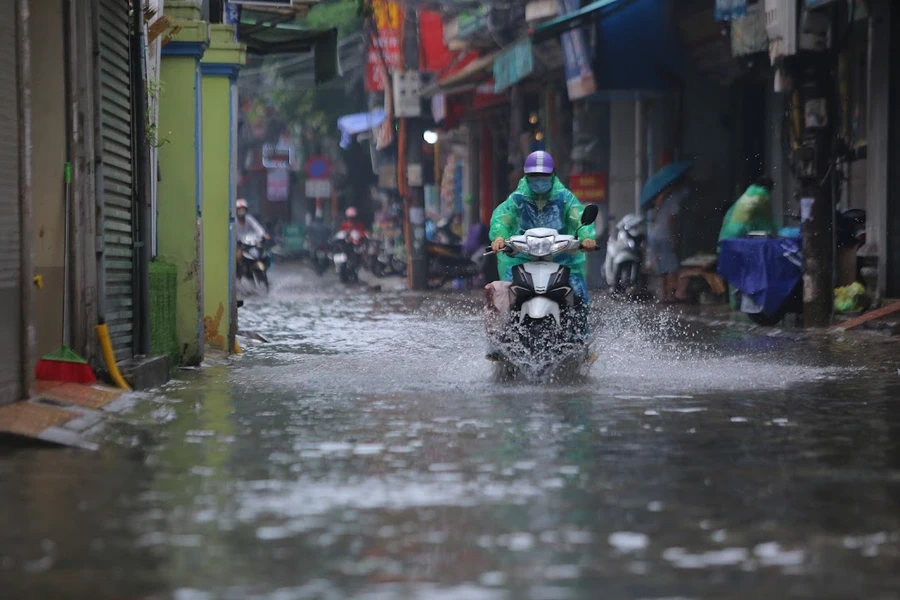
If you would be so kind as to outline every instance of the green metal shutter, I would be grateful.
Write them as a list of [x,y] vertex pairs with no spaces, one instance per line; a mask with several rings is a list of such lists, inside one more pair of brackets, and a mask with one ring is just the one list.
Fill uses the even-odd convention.
[[129,48],[129,2],[125,0],[99,0],[99,69],[101,146],[100,196],[102,203],[102,222],[103,266],[105,315],[117,361],[132,358],[134,346],[134,250],[133,153],[131,64]]
[[3,2],[0,11],[0,105],[3,109],[0,113],[0,308],[0,404],[5,404],[22,398],[24,394],[21,380],[23,355],[22,350],[22,297],[21,222],[19,174],[18,83],[17,74],[16,19],[16,2]]

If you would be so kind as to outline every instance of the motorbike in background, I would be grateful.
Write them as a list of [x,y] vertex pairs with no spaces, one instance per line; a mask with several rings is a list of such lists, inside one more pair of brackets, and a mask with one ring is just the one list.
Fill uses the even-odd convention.
[[238,240],[237,245],[238,258],[237,265],[237,280],[246,280],[252,282],[258,290],[263,288],[267,293],[269,289],[268,271],[271,263],[271,258],[267,250],[264,238],[256,234],[251,233]]
[[318,276],[322,276],[329,268],[331,264],[331,259],[329,255],[329,249],[327,244],[321,244],[310,248],[309,253],[309,258],[314,270]]
[[616,226],[616,236],[610,235],[607,244],[607,251],[604,266],[604,273],[607,284],[614,293],[621,294],[634,294],[643,289],[642,272],[642,267],[646,254],[646,243],[647,229],[645,219],[637,214],[628,214],[619,221]]
[[332,243],[332,259],[335,270],[342,283],[356,283],[359,279],[358,272],[367,247],[365,236],[357,230],[339,231],[334,237]]

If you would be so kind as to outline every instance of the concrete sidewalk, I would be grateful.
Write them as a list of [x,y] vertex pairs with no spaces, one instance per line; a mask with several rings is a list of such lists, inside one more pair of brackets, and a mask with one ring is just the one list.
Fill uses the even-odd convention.
[[92,385],[38,381],[32,389],[31,398],[0,407],[0,445],[4,439],[28,439],[66,446],[95,450],[98,446],[90,439],[102,429],[107,418],[131,406],[133,402],[122,390],[98,384]]
[[[714,326],[725,326],[772,335],[823,335],[852,336],[871,339],[882,339],[900,341],[900,315],[896,314],[885,318],[866,323],[855,329],[844,331],[836,330],[832,328],[809,330],[795,324],[794,316],[789,315],[782,324],[772,327],[763,327],[755,324],[743,313],[731,310],[727,304],[720,304],[703,306],[699,305],[675,304],[677,305],[652,305],[663,311],[668,311],[687,321],[699,322]],[[857,315],[835,315],[835,325],[849,320]]]

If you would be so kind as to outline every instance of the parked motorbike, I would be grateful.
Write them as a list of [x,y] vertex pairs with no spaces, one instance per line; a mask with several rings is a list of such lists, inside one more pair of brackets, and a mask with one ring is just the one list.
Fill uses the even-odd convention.
[[365,236],[355,229],[350,231],[340,231],[334,236],[332,244],[333,251],[332,258],[336,272],[342,283],[358,283],[358,272],[361,262],[361,258],[365,251]]
[[254,283],[257,289],[264,289],[268,292],[269,288],[268,271],[271,263],[271,259],[266,247],[264,238],[251,233],[239,240],[237,244],[238,257],[237,266],[237,280],[247,280]]
[[444,244],[433,242],[426,242],[426,251],[428,259],[428,286],[433,289],[438,289],[450,281],[458,279],[462,279],[469,282],[478,275],[480,266],[464,255],[459,244]]
[[[587,312],[585,307],[576,304],[568,267],[554,262],[554,258],[563,254],[573,254],[581,251],[581,245],[576,236],[562,235],[553,229],[535,228],[508,240],[504,252],[512,256],[523,256],[530,262],[513,267],[513,282],[495,282],[487,286],[488,296],[486,315],[486,327],[491,352],[487,358],[500,362],[510,373],[541,377],[556,373],[562,365],[580,368],[589,358],[585,333],[587,328]],[[593,223],[599,211],[596,206],[587,206],[582,216],[582,227]]]
[[609,236],[604,267],[604,273],[608,285],[617,294],[634,293],[642,288],[642,280],[641,269],[646,251],[646,236],[647,232],[645,219],[637,214],[628,214],[619,221],[616,226],[617,232],[615,236]]
[[332,262],[329,253],[328,245],[319,245],[309,250],[309,258],[314,270],[318,276],[322,276],[329,268]]

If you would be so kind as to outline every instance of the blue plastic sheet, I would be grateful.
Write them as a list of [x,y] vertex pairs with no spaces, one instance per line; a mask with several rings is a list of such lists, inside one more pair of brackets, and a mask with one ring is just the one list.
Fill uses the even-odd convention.
[[352,136],[362,132],[372,130],[378,127],[384,122],[386,115],[384,110],[379,109],[368,113],[360,113],[348,115],[339,118],[337,123],[341,136],[340,146],[345,149],[349,146],[352,140]]
[[722,240],[720,244],[718,272],[730,285],[751,298],[762,310],[766,315],[774,315],[800,282],[802,275],[802,259],[800,240],[785,238],[769,238],[763,239],[745,238]]

